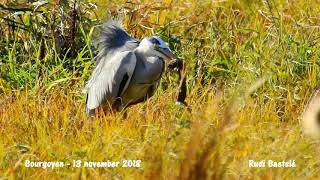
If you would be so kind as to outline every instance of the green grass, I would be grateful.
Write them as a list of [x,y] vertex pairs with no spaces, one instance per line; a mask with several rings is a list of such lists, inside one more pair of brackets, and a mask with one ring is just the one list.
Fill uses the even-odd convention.
[[[0,177],[4,179],[51,179],[56,178],[91,179],[96,178],[119,179],[279,179],[318,179],[320,174],[319,157],[319,141],[308,137],[303,133],[300,121],[301,114],[319,83],[320,41],[319,1],[315,0],[277,1],[255,1],[251,0],[235,1],[166,1],[162,4],[152,0],[145,0],[140,3],[129,3],[119,0],[117,2],[95,1],[98,5],[97,10],[87,1],[82,1],[81,8],[82,12],[77,23],[77,31],[72,31],[72,19],[66,19],[64,28],[60,27],[61,18],[54,1],[39,8],[43,13],[38,12],[30,13],[23,8],[34,8],[31,4],[5,3],[5,8],[0,6],[0,23]],[[177,76],[172,72],[165,73],[160,87],[155,95],[146,102],[128,109],[126,118],[120,113],[102,115],[93,119],[87,117],[84,111],[85,97],[82,90],[94,67],[91,61],[95,54],[96,47],[92,41],[96,36],[102,20],[125,10],[124,27],[133,35],[138,38],[156,34],[163,38],[170,46],[185,62],[188,91],[187,98],[189,109],[175,104],[175,97],[177,93]],[[64,161],[72,164],[73,160],[92,161],[122,161],[123,159],[142,160],[141,168],[80,168],[70,167],[50,169],[34,168],[26,168],[24,164],[25,160],[40,161]],[[295,160],[297,168],[248,168],[248,160],[270,160],[279,161]],[[72,4],[64,3],[63,9],[66,14],[72,14]],[[64,32],[59,37],[55,32],[59,30]],[[21,15],[14,15],[18,11],[26,12]],[[110,14],[105,16],[106,8]]]

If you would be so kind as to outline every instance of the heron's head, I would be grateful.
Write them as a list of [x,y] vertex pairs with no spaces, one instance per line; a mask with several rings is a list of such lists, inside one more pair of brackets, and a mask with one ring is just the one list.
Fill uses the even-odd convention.
[[160,57],[164,59],[170,59],[170,60],[178,58],[172,53],[172,52],[170,49],[162,39],[156,36],[151,36],[153,37],[148,37],[143,39],[139,45],[139,50],[140,50],[145,54],[148,56],[155,56]]

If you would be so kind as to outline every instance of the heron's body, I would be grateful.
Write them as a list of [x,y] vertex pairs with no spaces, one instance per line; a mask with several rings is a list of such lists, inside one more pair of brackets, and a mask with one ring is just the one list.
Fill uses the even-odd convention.
[[164,68],[164,62],[162,58],[154,57],[150,57],[146,58],[140,57],[136,54],[137,60],[135,70],[132,77],[131,81],[128,87],[124,92],[122,98],[124,104],[127,105],[132,105],[146,100],[154,94],[159,84]]
[[[88,90],[86,106],[88,115],[94,115],[97,108],[102,106],[105,111],[111,108],[114,110],[119,111],[131,105],[145,101],[154,94],[159,84],[165,66],[164,63],[164,58],[173,57],[173,55],[163,41],[157,37],[147,38],[140,42],[132,38],[116,25],[113,24],[107,27],[107,31],[103,40],[104,46],[96,58],[97,65],[87,86]],[[113,43],[109,41],[116,41]]]

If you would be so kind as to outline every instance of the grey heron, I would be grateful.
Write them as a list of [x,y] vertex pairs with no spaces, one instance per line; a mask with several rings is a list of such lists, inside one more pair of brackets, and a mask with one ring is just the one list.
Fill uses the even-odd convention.
[[111,20],[107,22],[103,29],[101,36],[98,42],[101,45],[98,54],[94,59],[97,64],[93,72],[91,77],[86,86],[87,88],[86,111],[89,116],[94,116],[98,108],[101,107],[105,111],[111,109],[115,111],[120,111],[129,106],[145,101],[154,94],[159,84],[163,71],[164,73],[165,64],[164,60],[173,60],[177,58],[162,39],[156,36],[146,37],[140,41],[132,37],[125,31],[124,31],[119,22]]

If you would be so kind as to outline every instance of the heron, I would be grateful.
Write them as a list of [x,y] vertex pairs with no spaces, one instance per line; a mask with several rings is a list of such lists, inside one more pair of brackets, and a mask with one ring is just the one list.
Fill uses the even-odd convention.
[[168,46],[160,37],[156,36],[145,37],[140,41],[132,37],[123,29],[121,24],[119,21],[109,20],[104,26],[98,42],[100,46],[97,56],[92,60],[97,63],[87,84],[86,111],[89,116],[94,116],[101,107],[104,112],[109,110],[116,111],[121,111],[128,107],[145,101],[149,98],[153,96],[157,89],[163,73],[165,69],[165,61],[175,60],[178,57],[172,52]]

